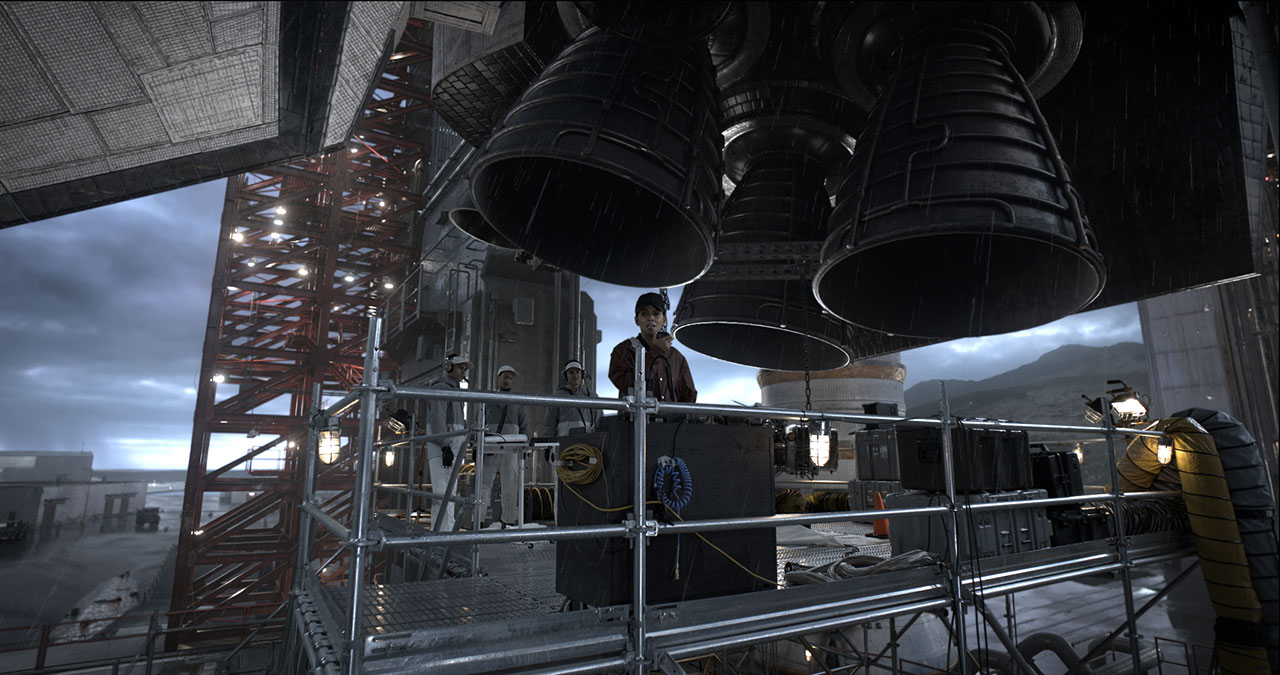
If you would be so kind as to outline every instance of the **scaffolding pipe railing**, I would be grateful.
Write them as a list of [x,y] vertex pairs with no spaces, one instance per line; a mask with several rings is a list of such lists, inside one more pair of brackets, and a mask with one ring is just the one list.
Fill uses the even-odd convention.
[[[350,614],[346,628],[345,672],[358,672],[362,658],[361,605],[369,553],[380,550],[438,545],[474,545],[471,569],[476,569],[479,544],[622,537],[633,539],[631,616],[626,662],[636,674],[646,672],[654,662],[646,620],[647,592],[645,570],[648,538],[658,535],[853,521],[870,517],[887,519],[927,515],[945,516],[951,521],[952,540],[956,539],[959,513],[1015,507],[1012,503],[965,504],[957,501],[950,429],[958,425],[974,428],[1070,433],[1098,433],[1097,427],[984,420],[952,420],[944,385],[939,386],[939,418],[907,418],[798,409],[667,402],[645,395],[606,399],[376,385],[382,318],[371,315],[363,383],[324,412],[338,414],[360,401],[357,467],[352,528],[346,528],[311,504],[313,484],[304,497],[303,513],[339,536],[342,546],[352,550],[348,589]],[[432,434],[374,444],[376,402],[386,397],[471,402],[550,406],[565,405],[626,413],[632,420],[634,495],[644,495],[648,416],[664,414],[715,415],[757,419],[778,419],[935,427],[940,428],[948,505],[902,509],[711,519],[664,523],[646,517],[645,500],[638,496],[623,524],[553,527],[542,530],[439,532],[415,536],[387,536],[379,529],[370,530],[374,491],[384,489],[482,506],[475,497],[468,499],[374,482],[372,465],[377,448],[476,433],[476,452],[483,456],[484,428]],[[1169,434],[1151,429],[1120,428],[1108,417],[1105,431],[1113,479],[1110,493],[1021,501],[1016,508],[1113,501],[1117,533],[1114,552],[1006,573],[987,574],[980,582],[968,577],[955,558],[949,563],[952,597],[915,603],[921,608],[953,607],[958,635],[965,635],[963,587],[981,587],[985,594],[1009,593],[1087,575],[1118,570],[1123,580],[1130,640],[1137,641],[1129,568],[1179,555],[1166,553],[1135,560],[1129,558],[1122,506],[1125,500],[1173,497],[1180,493],[1157,491],[1124,493],[1117,486],[1115,435],[1162,438]],[[792,633],[794,626],[772,628],[670,651],[671,655],[769,640]],[[900,606],[806,624],[805,631],[858,622],[858,616],[876,617],[904,611]],[[635,391],[644,393],[644,345],[635,340]],[[1096,560],[1097,564],[1056,572],[1052,570]],[[309,452],[318,451],[313,440]]]

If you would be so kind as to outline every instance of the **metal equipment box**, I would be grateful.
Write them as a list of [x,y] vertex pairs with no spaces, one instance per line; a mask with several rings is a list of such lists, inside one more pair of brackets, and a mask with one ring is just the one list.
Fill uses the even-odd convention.
[[[854,511],[875,509],[874,495],[878,493],[885,497],[890,494],[903,491],[900,483],[896,481],[854,480],[849,482],[849,509]],[[875,519],[870,517],[853,521],[855,522],[872,523]]]
[[[652,423],[647,426],[647,452],[644,479],[647,501],[657,501],[653,478],[661,456],[683,458],[692,479],[693,495],[679,513],[683,520],[774,515],[773,431],[765,426]],[[718,552],[693,533],[648,538],[647,601],[657,603],[726,595],[774,587],[736,566],[725,554],[764,579],[776,579],[776,532],[771,528],[707,532],[705,538],[725,553]],[[632,512],[633,496],[633,425],[624,416],[605,418],[600,432],[565,437],[561,448],[582,444],[599,448],[603,456],[601,475],[586,484],[561,483],[556,506],[559,526],[591,525],[623,522]],[[593,607],[631,602],[633,552],[626,538],[558,540],[556,548],[556,592]],[[666,522],[678,521],[663,505],[649,505],[647,517]],[[678,556],[680,574],[675,573]]]
[[[958,426],[952,428],[951,433],[956,489],[957,493],[1028,489],[1033,487],[1029,444],[1026,432],[1021,430],[981,429]],[[942,492],[946,490],[941,430],[934,427],[904,427],[897,428],[898,463],[900,470],[900,481],[905,489]]]
[[1032,455],[1032,470],[1034,486],[1046,490],[1050,497],[1060,497],[1083,495],[1083,484],[1079,457],[1071,451],[1036,453]]
[[854,443],[857,467],[857,478],[860,480],[899,481],[899,467],[897,430],[894,426],[884,428],[866,429],[855,432]]
[[[1045,490],[1033,489],[991,493],[983,492],[957,496],[959,502],[971,504],[1009,502],[1009,508],[959,513],[959,551],[961,559],[1005,555],[1047,548],[1051,545],[1052,527],[1044,507],[1016,506],[1016,502],[1046,498]],[[950,548],[950,516],[939,514],[892,519],[889,524],[890,543],[894,556],[917,548],[945,558]],[[946,497],[937,493],[907,492],[888,495],[885,500],[888,509],[946,505]]]

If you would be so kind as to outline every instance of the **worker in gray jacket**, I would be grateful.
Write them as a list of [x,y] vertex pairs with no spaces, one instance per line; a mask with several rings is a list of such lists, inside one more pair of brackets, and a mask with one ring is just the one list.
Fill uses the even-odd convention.
[[[522,488],[523,477],[520,473],[519,452],[484,452],[483,474],[478,489],[478,497],[481,505],[488,505],[495,474],[500,471],[501,477],[500,493],[502,506],[501,518],[504,525],[513,526],[519,522],[519,492]],[[529,430],[525,406],[519,404],[489,403],[485,410],[486,428],[489,433],[508,437],[520,434],[528,436]],[[502,392],[509,392],[518,373],[511,365],[502,365],[497,372],[497,389]]]
[[[430,473],[432,492],[443,494],[448,485],[453,461],[465,461],[466,434],[427,442],[427,463]],[[459,401],[430,400],[427,407],[428,434],[433,434],[467,429],[463,403]],[[459,390],[461,382],[465,380],[470,361],[466,356],[454,353],[448,355],[443,363],[444,375],[429,385],[430,389]],[[440,531],[452,531],[454,527],[455,503],[451,502],[442,508],[441,500],[433,500],[431,512],[431,527]],[[437,529],[436,524],[437,518],[442,518]]]
[[[569,406],[556,406],[547,409],[544,422],[542,437],[564,436],[573,433],[582,433],[594,431],[599,424],[601,412],[597,409]],[[559,396],[571,396],[589,398],[595,398],[594,394],[584,380],[584,370],[581,362],[575,359],[567,362],[562,369],[563,384],[553,394]]]

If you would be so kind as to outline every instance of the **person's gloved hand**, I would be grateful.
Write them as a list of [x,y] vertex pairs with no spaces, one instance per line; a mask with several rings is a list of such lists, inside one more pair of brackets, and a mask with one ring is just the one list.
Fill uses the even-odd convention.
[[451,467],[454,461],[455,455],[453,449],[449,446],[442,447],[442,463],[444,467]]

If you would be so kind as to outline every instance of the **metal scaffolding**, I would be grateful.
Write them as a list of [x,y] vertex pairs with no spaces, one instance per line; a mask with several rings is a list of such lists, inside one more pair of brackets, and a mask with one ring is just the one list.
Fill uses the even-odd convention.
[[[960,556],[956,528],[962,513],[1008,507],[1008,503],[957,504],[950,429],[957,423],[949,416],[945,388],[940,391],[940,418],[905,418],[789,409],[677,403],[632,396],[614,400],[399,387],[378,382],[378,349],[369,349],[362,384],[313,419],[313,429],[327,428],[333,418],[359,411],[359,444],[355,448],[355,519],[349,528],[328,515],[310,491],[304,496],[303,549],[319,526],[350,552],[352,572],[343,588],[327,587],[315,573],[301,574],[287,653],[289,672],[484,672],[516,668],[524,672],[584,673],[625,669],[638,674],[674,666],[679,659],[931,610],[947,610],[959,655],[966,655],[964,620],[969,606],[989,617],[984,599],[1105,572],[1117,572],[1123,581],[1126,622],[1135,672],[1141,671],[1135,621],[1142,612],[1133,607],[1129,573],[1132,567],[1181,558],[1191,550],[1185,532],[1132,536],[1125,534],[1121,505],[1127,500],[1177,496],[1170,492],[1121,493],[1114,469],[1116,436],[1164,437],[1163,432],[1106,426],[1113,487],[1110,493],[1018,502],[1026,507],[1108,502],[1115,505],[1115,538],[986,559],[977,572]],[[637,497],[626,520],[619,524],[564,526],[536,530],[395,534],[375,523],[373,467],[376,463],[375,429],[378,399],[391,398],[463,402],[483,404],[572,405],[619,412],[630,418],[634,435],[634,495],[646,495],[646,425],[651,416],[700,415],[926,426],[939,428],[948,499],[946,505],[884,510],[662,522],[646,516],[644,499]],[[370,630],[365,612],[383,613],[394,599],[395,585],[365,586],[373,554],[439,547],[467,547],[508,542],[555,541],[608,537],[629,538],[633,551],[631,604],[399,631]],[[869,517],[890,519],[918,515],[942,515],[949,524],[951,544],[944,565],[878,574],[874,586],[852,580],[650,606],[646,584],[646,545],[657,535],[845,522]],[[965,420],[965,427],[1094,434],[1096,427]],[[643,347],[637,344],[635,391],[645,391]],[[997,622],[996,633],[1015,660],[1021,657]],[[371,317],[369,334],[376,345],[381,334],[381,318]],[[477,457],[483,456],[484,427],[474,427]],[[960,673],[969,673],[968,659],[960,657]],[[480,509],[479,500],[463,499]]]
[[[300,464],[313,397],[360,384],[367,318],[398,284],[417,257],[415,217],[422,204],[422,168],[430,148],[422,129],[430,120],[429,67],[431,57],[429,25],[412,20],[374,84],[348,143],[331,153],[259,169],[228,180],[202,356],[171,609],[184,618],[172,627],[193,630],[170,634],[169,644],[219,637],[215,612],[247,606],[278,606],[287,601],[298,551],[298,507],[305,490]],[[352,467],[336,462],[306,487],[334,492],[325,507],[339,518],[349,518]],[[247,499],[215,519],[205,507],[206,500],[219,494],[247,495]],[[233,449],[234,459],[216,461],[219,439],[243,448],[245,436],[261,440],[250,450]],[[318,541],[315,550],[337,550],[337,541]],[[327,573],[339,581],[346,571],[338,565]]]

